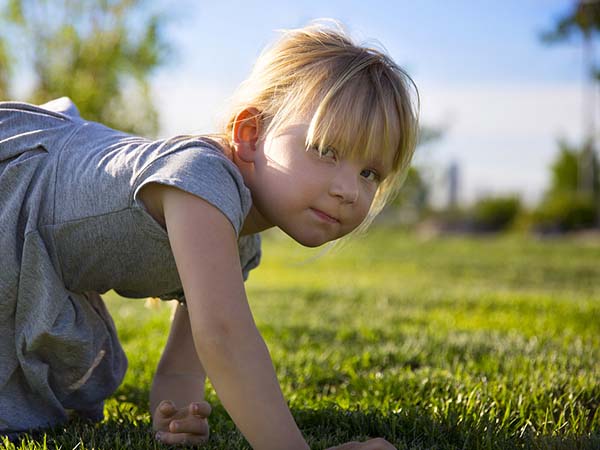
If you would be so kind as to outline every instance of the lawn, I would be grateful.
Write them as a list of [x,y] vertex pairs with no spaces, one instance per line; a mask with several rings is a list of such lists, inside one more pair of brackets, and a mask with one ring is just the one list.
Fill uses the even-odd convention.
[[[402,232],[380,229],[329,252],[302,249],[278,233],[265,236],[263,264],[251,274],[246,288],[257,323],[270,349],[285,396],[311,448],[322,449],[346,441],[382,436],[401,449],[599,449],[600,441],[600,242],[571,239],[538,240],[517,236],[470,238],[459,237],[424,240]],[[106,296],[131,363],[125,382],[107,403],[104,423],[93,425],[77,423],[17,442],[0,444],[8,449],[108,449],[167,448],[153,442],[147,405],[151,377],[167,333],[170,311],[168,304],[156,309],[145,308],[143,300],[124,300],[110,294]],[[204,449],[249,449],[208,385],[207,398],[214,408],[211,418],[211,439]]]

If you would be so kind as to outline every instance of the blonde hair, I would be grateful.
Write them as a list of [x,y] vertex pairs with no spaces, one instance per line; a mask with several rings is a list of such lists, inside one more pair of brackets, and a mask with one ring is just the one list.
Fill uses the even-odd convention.
[[[261,53],[248,79],[243,82],[234,96],[222,137],[231,147],[232,132],[238,112],[251,106],[258,110],[265,135],[282,127],[293,118],[310,118],[306,145],[323,150],[329,146],[352,158],[393,160],[391,171],[381,182],[368,215],[357,231],[364,230],[397,192],[402,185],[415,149],[418,126],[418,92],[413,80],[383,51],[354,44],[338,22],[321,20],[303,28],[283,31],[281,38]],[[417,103],[415,108],[411,87]]]

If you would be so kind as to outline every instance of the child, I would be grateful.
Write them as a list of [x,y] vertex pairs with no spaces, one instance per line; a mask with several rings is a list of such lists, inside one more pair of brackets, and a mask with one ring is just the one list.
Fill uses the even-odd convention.
[[[104,400],[120,385],[127,364],[111,319],[99,295],[111,289],[127,297],[155,297],[180,300],[151,388],[150,405],[157,439],[168,444],[206,442],[210,407],[203,399],[205,378],[208,374],[221,402],[254,449],[308,449],[282,395],[269,354],[253,320],[242,283],[260,260],[260,232],[276,225],[304,246],[319,246],[367,226],[400,184],[413,154],[418,119],[411,96],[412,80],[384,53],[354,45],[339,29],[317,24],[286,32],[274,46],[260,56],[250,77],[242,84],[223,134],[208,137],[184,136],[157,141],[131,136],[80,118],[75,106],[65,97],[40,107],[16,102],[0,103],[0,245],[3,268],[0,274],[0,432],[5,433],[50,426],[65,421],[74,414],[100,421]],[[394,447],[382,439],[339,446],[343,449],[389,449]]]

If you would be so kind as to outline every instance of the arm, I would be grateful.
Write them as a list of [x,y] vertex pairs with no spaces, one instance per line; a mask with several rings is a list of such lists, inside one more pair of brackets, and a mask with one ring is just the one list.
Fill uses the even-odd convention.
[[203,366],[199,360],[195,349],[187,312],[184,307],[178,306],[172,323],[169,336],[154,377],[150,395],[150,411],[154,412],[162,400],[171,400],[178,409],[193,402],[204,401],[204,391],[206,375]]
[[245,294],[234,229],[222,213],[202,199],[174,188],[163,188],[162,193],[162,202],[169,239],[186,296],[192,333],[197,354],[225,408],[253,448],[259,450],[308,449],[283,397],[268,350],[254,322]]
[[168,444],[186,444],[197,445],[206,442],[209,436],[209,427],[207,419],[211,411],[210,405],[203,401],[206,375],[195,350],[187,310],[183,307],[179,306],[176,311],[166,345],[158,365],[153,381],[150,396],[150,409],[153,420],[153,429],[157,432],[156,437],[159,441]]

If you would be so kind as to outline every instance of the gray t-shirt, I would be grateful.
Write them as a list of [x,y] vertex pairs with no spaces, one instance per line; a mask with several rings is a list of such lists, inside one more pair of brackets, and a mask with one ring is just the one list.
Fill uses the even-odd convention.
[[[185,136],[155,141],[129,135],[80,118],[76,108],[68,99],[63,98],[40,107],[22,103],[0,103],[0,247],[2,268],[0,272],[0,431],[15,431],[52,425],[67,420],[67,410],[74,409],[93,418],[100,419],[103,401],[121,382],[127,363],[117,338],[112,321],[99,295],[112,288],[126,297],[184,298],[166,231],[146,210],[137,197],[141,188],[151,182],[171,185],[203,198],[221,210],[231,223],[238,235],[251,205],[251,196],[237,168],[219,149],[215,142],[205,138]],[[260,260],[260,239],[257,234],[238,238],[241,268],[245,279]]]

